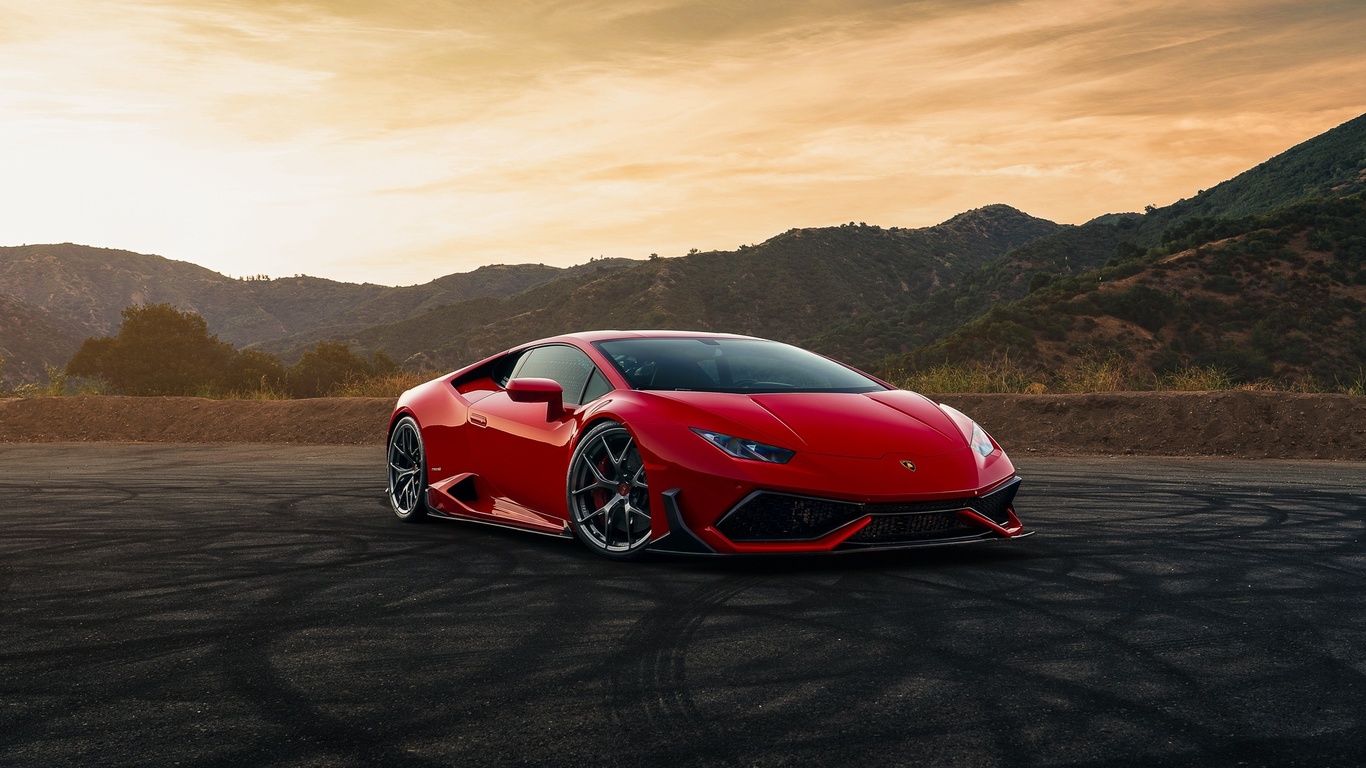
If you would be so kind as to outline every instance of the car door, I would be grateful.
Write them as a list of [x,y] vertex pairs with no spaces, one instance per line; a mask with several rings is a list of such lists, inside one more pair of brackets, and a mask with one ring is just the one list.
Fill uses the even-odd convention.
[[595,382],[606,380],[585,353],[573,346],[565,344],[551,344],[533,348],[523,353],[509,378],[542,378],[554,380],[563,388],[563,412],[548,420],[546,403],[522,403],[512,401],[505,390],[486,397],[471,407],[471,423],[482,428],[476,460],[480,475],[505,498],[528,509],[562,518],[566,515],[565,480],[571,450],[570,445],[576,426],[574,415],[591,380]]

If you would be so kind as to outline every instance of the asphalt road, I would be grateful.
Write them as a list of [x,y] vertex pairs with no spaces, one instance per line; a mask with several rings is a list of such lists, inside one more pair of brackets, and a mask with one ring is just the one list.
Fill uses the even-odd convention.
[[1126,459],[1018,459],[1024,479],[1019,511],[1039,535],[1019,542],[900,554],[797,560],[718,561],[677,558],[622,565],[598,559],[573,542],[466,524],[402,525],[390,517],[383,500],[382,451],[377,448],[220,446],[0,445],[0,765],[383,766],[480,765],[1034,766],[1270,765],[1355,766],[1366,765],[1366,464]]

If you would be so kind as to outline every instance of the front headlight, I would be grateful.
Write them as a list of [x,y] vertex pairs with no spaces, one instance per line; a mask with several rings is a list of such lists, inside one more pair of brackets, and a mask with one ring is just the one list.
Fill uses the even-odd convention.
[[693,427],[692,431],[730,456],[741,459],[755,460],[772,463],[785,464],[795,455],[793,451],[751,440]]
[[971,447],[982,457],[986,457],[992,454],[996,449],[992,442],[983,429],[973,421],[973,427],[970,440]]

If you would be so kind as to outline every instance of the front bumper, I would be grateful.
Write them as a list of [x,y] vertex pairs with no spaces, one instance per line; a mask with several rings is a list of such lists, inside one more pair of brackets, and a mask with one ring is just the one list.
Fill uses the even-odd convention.
[[866,503],[764,490],[751,492],[715,522],[696,531],[688,526],[681,504],[687,503],[677,488],[661,495],[670,532],[649,545],[653,551],[687,554],[771,554],[862,551],[958,544],[1023,537],[1029,534],[1014,513],[1014,498],[1022,480],[1014,476],[978,494],[959,498]]

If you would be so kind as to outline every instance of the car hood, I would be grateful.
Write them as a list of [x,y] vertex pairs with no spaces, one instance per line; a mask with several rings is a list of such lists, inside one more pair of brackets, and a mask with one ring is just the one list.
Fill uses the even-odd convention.
[[933,456],[966,447],[967,441],[949,417],[933,401],[910,391],[891,390],[860,394],[842,393],[794,393],[746,394],[681,391],[650,391],[653,395],[703,413],[690,414],[674,413],[673,418],[689,418],[688,426],[714,429],[745,438],[773,441],[777,445],[813,453],[860,458],[877,458],[894,453]]

